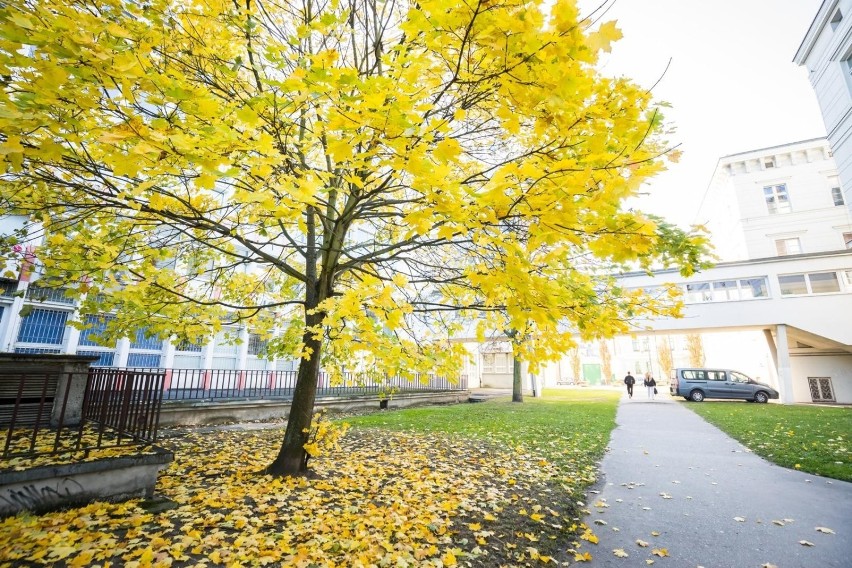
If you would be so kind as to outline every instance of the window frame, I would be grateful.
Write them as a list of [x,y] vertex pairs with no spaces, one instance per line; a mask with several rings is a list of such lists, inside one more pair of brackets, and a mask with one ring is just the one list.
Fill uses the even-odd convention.
[[[763,186],[763,193],[764,201],[767,206],[767,210],[769,215],[783,214],[792,212],[792,206],[786,182],[784,183]],[[780,199],[783,195],[783,203]],[[778,205],[782,202],[783,206]]]

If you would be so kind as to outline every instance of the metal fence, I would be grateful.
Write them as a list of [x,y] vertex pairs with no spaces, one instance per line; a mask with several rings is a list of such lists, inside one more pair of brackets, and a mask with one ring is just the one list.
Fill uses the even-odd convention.
[[165,374],[126,370],[93,368],[87,373],[47,372],[0,374],[0,428],[6,427],[0,458],[4,459],[74,452],[88,452],[92,450],[152,443],[156,438]]
[[[149,372],[163,372],[165,376],[164,400],[259,399],[286,399],[292,397],[297,377],[297,371],[182,369],[148,369]],[[444,377],[417,374],[411,379],[392,377],[380,381],[364,379],[354,373],[345,373],[340,381],[332,381],[326,372],[319,375],[317,396],[348,396],[410,392],[454,391],[467,389],[467,377],[463,376],[453,383]]]

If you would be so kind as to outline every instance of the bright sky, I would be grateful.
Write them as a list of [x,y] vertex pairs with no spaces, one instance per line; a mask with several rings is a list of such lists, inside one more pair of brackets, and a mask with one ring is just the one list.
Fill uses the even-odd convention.
[[[616,0],[603,20],[617,19],[624,36],[602,60],[602,72],[607,75],[625,75],[650,88],[662,74],[671,58],[669,69],[654,90],[657,99],[671,103],[674,107],[666,110],[666,118],[677,128],[671,140],[681,143],[682,159],[646,185],[650,196],[643,198],[638,207],[684,226],[696,222],[697,209],[719,157],[740,152],[825,136],[825,129],[815,95],[804,68],[791,62],[822,0]],[[605,0],[580,0],[581,13],[587,14]]]

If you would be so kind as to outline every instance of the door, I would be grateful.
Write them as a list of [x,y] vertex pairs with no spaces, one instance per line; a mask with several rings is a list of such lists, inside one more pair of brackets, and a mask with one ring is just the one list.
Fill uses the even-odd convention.
[[600,385],[601,381],[601,364],[582,364],[582,372],[584,380],[590,385]]
[[749,378],[744,374],[734,371],[730,371],[728,374],[728,380],[726,384],[730,392],[730,398],[745,399],[749,400],[753,398],[757,386],[749,382]]
[[706,370],[707,380],[707,397],[714,398],[731,398],[732,394],[728,382],[727,372],[723,370]]

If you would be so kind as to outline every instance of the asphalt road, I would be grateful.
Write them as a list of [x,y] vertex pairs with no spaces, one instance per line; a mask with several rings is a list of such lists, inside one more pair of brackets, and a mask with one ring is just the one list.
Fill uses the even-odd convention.
[[[654,401],[647,400],[644,388],[636,388],[633,399],[622,398],[608,452],[601,465],[603,477],[585,502],[591,514],[586,519],[599,539],[598,545],[584,542],[581,550],[590,552],[594,558],[586,566],[648,567],[651,559],[654,567],[759,568],[768,565],[783,568],[852,568],[852,484],[778,467],[757,456],[688,409],[688,403],[681,404],[662,394]],[[654,549],[666,549],[668,557],[651,554]],[[817,527],[829,528],[834,534],[817,531]],[[616,556],[615,549],[622,549],[628,556]],[[647,542],[647,547],[638,546],[637,539]],[[799,543],[807,540],[813,547]]]

